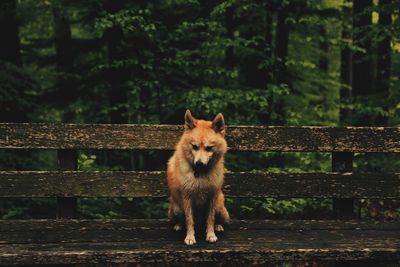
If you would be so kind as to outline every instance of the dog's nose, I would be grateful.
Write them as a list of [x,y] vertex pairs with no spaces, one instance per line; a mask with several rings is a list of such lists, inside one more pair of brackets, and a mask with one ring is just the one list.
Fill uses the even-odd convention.
[[204,162],[199,161],[195,162],[195,166],[198,167],[202,167],[206,164],[202,163]]

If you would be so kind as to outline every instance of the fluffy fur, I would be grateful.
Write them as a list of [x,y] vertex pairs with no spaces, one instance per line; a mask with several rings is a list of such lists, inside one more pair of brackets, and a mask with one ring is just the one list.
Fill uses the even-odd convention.
[[[191,245],[196,244],[194,224],[195,224],[194,215],[198,210],[206,210],[206,240],[209,242],[217,242],[217,237],[214,231],[223,231],[223,227],[219,224],[215,224],[216,216],[221,219],[221,223],[228,223],[230,219],[224,204],[224,196],[222,192],[222,188],[224,181],[224,156],[227,150],[227,144],[224,138],[225,130],[224,118],[220,112],[212,121],[197,120],[193,117],[188,109],[185,114],[185,130],[180,140],[176,146],[175,152],[168,162],[167,175],[167,180],[170,193],[170,206],[168,214],[171,221],[177,221],[180,215],[184,215],[186,226],[186,237],[184,241],[187,245]],[[174,230],[181,230],[183,225],[178,221],[174,226]]]

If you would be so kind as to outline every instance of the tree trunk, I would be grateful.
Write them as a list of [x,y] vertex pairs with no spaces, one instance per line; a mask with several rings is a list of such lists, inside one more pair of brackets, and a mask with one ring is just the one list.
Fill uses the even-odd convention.
[[275,80],[276,84],[287,83],[286,74],[287,70],[285,64],[287,59],[288,53],[289,29],[289,28],[285,20],[287,19],[288,13],[284,7],[278,11],[276,31],[276,35],[275,54],[277,61],[278,69],[275,73]]
[[[391,35],[387,34],[382,41],[378,42],[377,61],[376,94],[378,99],[382,100],[382,106],[385,111],[388,111],[389,105],[389,95],[391,64]],[[381,9],[379,13],[379,27],[385,28],[389,27],[392,23],[392,15],[389,11]],[[375,126],[386,126],[388,118],[385,116],[380,115],[376,117]],[[379,4],[381,8],[391,4],[393,0],[380,0]]]
[[[372,90],[373,76],[372,53],[370,36],[368,37],[371,24],[372,26],[372,11],[369,11],[373,4],[373,0],[353,0],[353,44],[358,47],[362,48],[365,51],[355,51],[353,55],[352,82],[352,93],[353,97],[358,97],[362,99],[370,95]],[[363,114],[355,117],[355,125],[360,126],[367,126],[371,124],[371,118],[368,116]]]
[[22,66],[22,63],[20,51],[20,43],[19,36],[18,25],[16,17],[17,0],[2,0],[0,3],[1,12],[0,10],[0,33],[2,37],[1,43],[0,54],[0,59],[14,64],[18,66]]
[[[241,36],[249,40],[256,38],[258,39],[257,43],[249,46],[246,54],[242,56],[240,67],[240,74],[242,78],[244,85],[248,87],[265,89],[268,81],[268,74],[265,67],[260,68],[260,64],[263,64],[266,58],[265,51],[267,43],[259,40],[266,37],[259,33],[265,29],[263,23],[265,19],[264,15],[262,11],[258,11],[258,12],[252,16],[250,20],[245,14],[241,18],[244,23],[248,23],[250,25],[246,29],[241,32]],[[259,3],[260,8],[263,6]]]
[[63,109],[64,112],[63,117],[63,122],[72,122],[74,118],[74,112],[67,107],[79,96],[76,92],[76,86],[71,78],[71,75],[73,71],[73,59],[74,57],[72,49],[72,38],[70,21],[63,12],[62,5],[56,2],[53,8],[54,30],[54,36],[56,55],[56,62],[58,73],[55,85],[57,92],[54,101],[56,101],[58,107]]
[[[268,61],[265,71],[266,81],[266,87],[273,82],[274,71],[273,54],[273,23],[275,6],[271,2],[267,2],[265,5],[265,46],[264,50],[265,52],[265,61]],[[267,108],[266,112],[261,113],[257,116],[262,124],[269,125],[273,123],[271,116],[272,108],[272,103],[273,99],[269,99],[269,105]]]
[[[289,27],[285,20],[289,16],[288,7],[281,7],[278,12],[277,17],[276,35],[275,42],[275,51],[276,65],[274,75],[275,85],[279,86],[283,84],[289,84],[288,74],[286,66],[286,62],[288,54],[289,31]],[[278,97],[277,99],[272,99],[271,103],[273,105],[271,111],[276,113],[277,115],[276,119],[273,121],[275,125],[285,125],[284,102],[282,97]]]
[[272,62],[273,54],[273,27],[274,11],[275,7],[274,6],[271,2],[267,2],[265,7],[266,9],[266,16],[265,21],[266,25],[265,32],[265,46],[266,59],[270,61],[271,63],[267,67],[267,83],[268,83],[272,82],[273,78],[273,66]]
[[66,71],[72,71],[73,62],[72,57],[73,57],[71,45],[72,36],[71,31],[71,27],[69,19],[63,13],[62,7],[58,5],[53,7],[54,29],[54,38],[55,42],[56,54],[57,65],[61,70]]
[[[351,96],[352,74],[352,53],[349,45],[344,46],[341,51],[340,72],[340,79],[341,83],[340,94],[340,102],[344,103],[349,100]],[[349,120],[351,115],[350,109],[346,108],[341,108],[339,115],[339,125],[345,125],[351,124]],[[350,40],[351,36],[350,27],[345,21],[342,24],[342,40]],[[351,17],[351,8],[344,6],[343,9],[344,17]],[[352,0],[346,0],[347,2]]]
[[[17,0],[4,0],[0,2],[0,34],[1,38],[0,53],[0,76],[0,98],[2,101],[0,105],[1,107],[0,122],[27,122],[30,113],[33,105],[32,97],[27,95],[26,92],[30,88],[26,88],[26,84],[31,84],[31,80],[25,75],[21,77],[20,69],[22,66],[22,62],[20,50],[20,45],[18,24],[16,16]],[[13,87],[5,89],[3,88],[8,85]]]
[[[111,111],[110,112],[110,123],[127,123],[128,117],[127,110],[127,92],[123,86],[125,74],[125,70],[122,68],[113,67],[109,68],[107,78],[110,84],[109,99]],[[108,60],[108,64],[111,65],[124,59],[123,51],[121,47],[122,46],[123,32],[119,25],[115,25],[105,31],[104,36],[107,46]],[[107,13],[111,14],[115,14],[123,8],[123,0],[105,0],[104,7]]]
[[[327,79],[328,77],[328,63],[329,44],[327,38],[327,34],[326,30],[325,25],[320,25],[319,28],[319,35],[320,41],[319,48],[320,48],[319,52],[320,52],[318,65],[321,75],[322,79]],[[326,109],[328,88],[326,87],[324,82],[322,82],[319,86],[319,90],[322,97],[320,101],[321,105]]]

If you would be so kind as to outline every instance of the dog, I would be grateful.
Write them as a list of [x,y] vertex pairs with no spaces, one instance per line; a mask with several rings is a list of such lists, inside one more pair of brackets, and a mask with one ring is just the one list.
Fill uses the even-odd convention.
[[168,216],[173,224],[173,229],[176,231],[183,229],[184,222],[186,227],[186,236],[183,242],[188,245],[192,245],[196,243],[195,232],[195,222],[194,218],[197,212],[204,211],[206,219],[206,241],[213,243],[217,241],[217,237],[215,233],[225,231],[221,224],[216,224],[216,217],[220,220],[222,224],[226,224],[230,222],[230,217],[224,203],[224,195],[222,191],[224,180],[224,156],[227,151],[227,143],[224,137],[225,133],[225,124],[223,115],[220,113],[211,121],[200,120],[193,117],[189,109],[187,110],[184,117],[185,123],[185,128],[184,132],[176,146],[174,154],[168,161],[167,174],[167,182],[170,194],[170,204]]

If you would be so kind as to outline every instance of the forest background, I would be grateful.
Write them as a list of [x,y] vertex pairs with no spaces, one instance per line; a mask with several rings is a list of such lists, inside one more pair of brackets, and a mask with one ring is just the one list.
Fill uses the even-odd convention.
[[[400,0],[305,0],[281,1],[239,0],[213,1],[181,0],[135,1],[113,0],[1,0],[0,5],[0,122],[130,123],[135,124],[182,124],[184,111],[189,107],[196,117],[210,119],[218,112],[223,112],[227,125],[251,125],[400,126]],[[226,168],[231,171],[310,172],[331,171],[331,153],[230,152],[226,160]],[[333,216],[331,199],[227,199],[229,209],[234,218],[329,218]],[[79,216],[83,218],[166,218],[167,199],[113,198],[109,199],[83,198],[79,200]],[[165,170],[170,152],[79,150],[79,170],[87,171],[102,170]],[[56,201],[51,198],[19,199],[0,198],[0,219],[29,218],[53,218],[56,212]],[[0,151],[0,170],[57,170],[56,151]],[[356,172],[398,172],[400,168],[399,154],[356,153],[353,164]],[[392,220],[400,218],[400,202],[363,199],[356,201],[355,212],[361,218]]]

